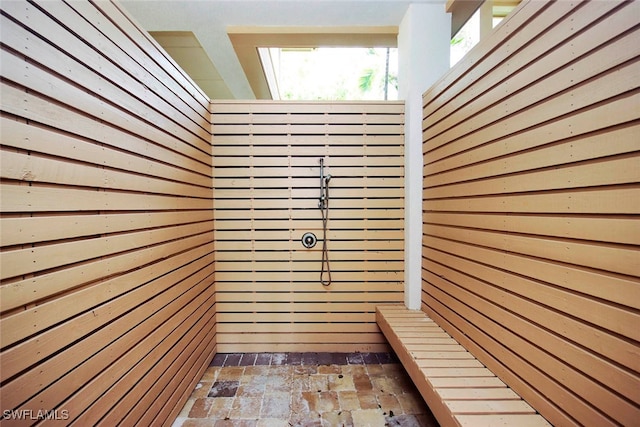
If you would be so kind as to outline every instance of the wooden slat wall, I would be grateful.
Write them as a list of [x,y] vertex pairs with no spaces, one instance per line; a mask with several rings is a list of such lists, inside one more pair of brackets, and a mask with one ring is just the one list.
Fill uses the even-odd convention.
[[640,415],[640,282],[640,222],[640,160],[640,61],[639,2],[529,1],[522,5],[486,40],[424,94],[424,162],[423,309],[555,425],[637,425]]
[[0,389],[1,410],[33,410],[26,417],[36,416],[39,410],[53,411],[75,425],[156,425],[172,422],[215,351],[215,299],[213,281],[213,232],[210,117],[209,101],[148,36],[135,25],[116,3],[104,2],[3,2],[0,26],[2,34],[1,141],[1,180]]
[[[385,103],[215,102],[212,106],[213,114],[214,194],[216,253],[216,289],[219,351],[371,351],[388,348],[375,323],[375,307],[378,303],[403,301],[403,208],[404,204],[403,159],[403,103]],[[322,223],[318,207],[319,187],[319,160],[325,158],[325,173],[331,174],[328,243],[333,284],[325,289],[320,283]],[[299,240],[306,231],[314,232],[319,240],[314,249],[305,249]]]

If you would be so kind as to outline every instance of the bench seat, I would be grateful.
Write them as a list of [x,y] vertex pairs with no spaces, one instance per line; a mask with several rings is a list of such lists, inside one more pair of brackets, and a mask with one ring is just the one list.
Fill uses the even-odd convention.
[[503,426],[536,427],[551,425],[526,402],[424,313],[419,310],[409,310],[403,305],[383,305],[376,308],[376,321],[414,383],[438,421],[443,426],[463,426],[474,427]]

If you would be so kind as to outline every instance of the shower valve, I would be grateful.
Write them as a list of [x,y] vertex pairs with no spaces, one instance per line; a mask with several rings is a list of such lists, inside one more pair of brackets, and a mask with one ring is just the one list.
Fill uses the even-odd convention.
[[308,232],[303,235],[301,240],[304,247],[307,248],[312,248],[316,245],[317,239],[316,235],[312,232]]

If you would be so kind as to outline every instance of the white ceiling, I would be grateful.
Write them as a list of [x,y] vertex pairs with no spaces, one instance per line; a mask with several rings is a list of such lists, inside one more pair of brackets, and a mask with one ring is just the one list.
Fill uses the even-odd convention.
[[[153,34],[159,42],[205,91],[212,98],[255,99],[254,94],[228,35],[228,27],[323,27],[324,32],[329,27],[351,27],[398,26],[410,3],[442,3],[444,9],[445,0],[223,0],[120,0],[120,2],[142,27]],[[172,34],[159,34],[164,31],[177,32]],[[198,43],[203,48],[198,53]],[[202,68],[211,66],[205,72]]]

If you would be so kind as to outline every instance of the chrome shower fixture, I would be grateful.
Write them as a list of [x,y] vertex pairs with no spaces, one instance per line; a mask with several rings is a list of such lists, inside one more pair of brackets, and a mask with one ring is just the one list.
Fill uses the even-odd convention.
[[325,207],[328,203],[328,184],[331,179],[331,174],[325,175],[324,172],[324,159],[320,157],[320,194],[319,201],[318,205],[320,209],[325,209]]
[[320,195],[318,205],[321,212],[323,236],[322,241],[322,262],[320,276],[320,281],[323,286],[329,286],[331,283],[331,274],[329,262],[327,240],[327,229],[329,210],[329,182],[332,177],[330,174],[325,175],[324,170],[324,158],[320,158]]

